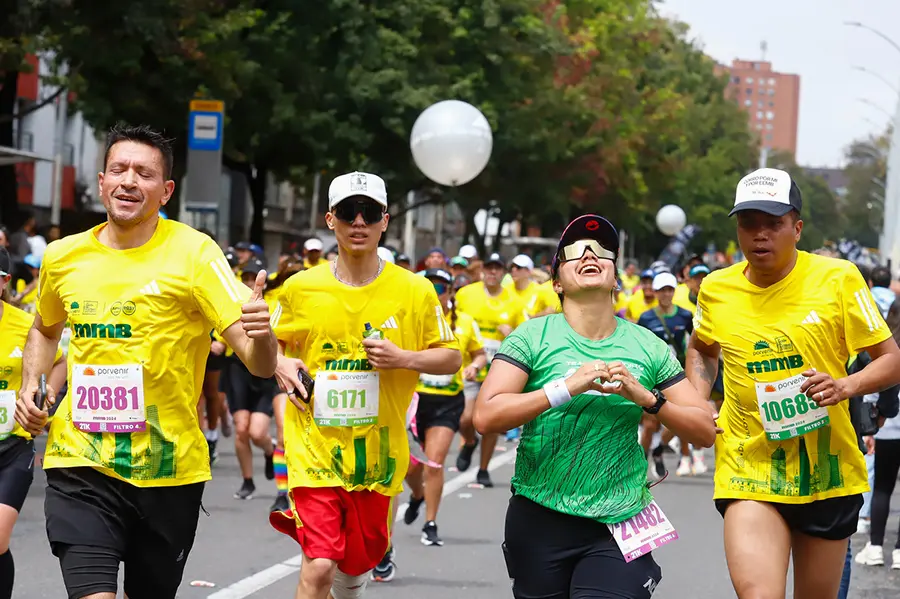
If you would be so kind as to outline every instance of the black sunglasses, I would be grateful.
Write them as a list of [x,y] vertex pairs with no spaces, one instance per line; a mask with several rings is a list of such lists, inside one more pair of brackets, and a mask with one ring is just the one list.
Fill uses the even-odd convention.
[[384,207],[380,204],[371,200],[359,199],[348,199],[342,201],[333,207],[332,211],[335,217],[344,222],[351,223],[355,221],[357,215],[361,214],[366,225],[372,225],[381,221],[384,216]]

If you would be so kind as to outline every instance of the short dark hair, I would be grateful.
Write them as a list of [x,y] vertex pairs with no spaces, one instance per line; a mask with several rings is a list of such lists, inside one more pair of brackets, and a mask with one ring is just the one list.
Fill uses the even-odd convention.
[[870,275],[870,279],[873,286],[888,288],[891,283],[891,272],[886,266],[878,266],[873,268]]
[[108,131],[104,162],[104,171],[106,168],[110,152],[115,144],[124,141],[131,141],[153,147],[161,153],[163,162],[163,176],[166,181],[172,177],[173,164],[174,160],[173,151],[173,139],[168,138],[159,132],[147,125],[131,126],[124,123],[118,123]]

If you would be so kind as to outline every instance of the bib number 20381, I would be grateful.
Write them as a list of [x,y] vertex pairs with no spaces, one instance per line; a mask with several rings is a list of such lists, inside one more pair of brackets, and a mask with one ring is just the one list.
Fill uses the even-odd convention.
[[662,546],[678,539],[678,534],[654,499],[642,511],[625,521],[608,526],[626,562],[632,561]]
[[319,426],[354,426],[376,424],[378,419],[379,389],[379,376],[377,372],[349,372],[319,371],[316,376],[313,405],[314,419]]
[[790,378],[768,383],[755,383],[760,413],[767,439],[771,441],[781,441],[800,436],[829,424],[829,417],[827,408],[820,407],[811,399],[801,392],[800,387],[807,378],[800,375]]
[[74,364],[72,370],[72,379],[70,387],[72,419],[77,429],[88,432],[125,433],[142,432],[146,430],[142,366],[138,364],[126,365],[86,365]]

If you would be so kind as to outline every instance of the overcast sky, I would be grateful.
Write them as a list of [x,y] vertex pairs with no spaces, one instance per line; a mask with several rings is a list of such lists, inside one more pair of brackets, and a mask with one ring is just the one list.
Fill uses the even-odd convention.
[[[863,67],[889,80],[895,88],[900,87],[900,51],[870,31],[843,25],[844,21],[857,21],[879,30],[900,45],[900,0],[752,0],[745,2],[730,0],[661,0],[660,9],[663,15],[677,18],[691,26],[691,36],[700,43],[708,55],[729,66],[734,58],[753,60],[761,59],[760,43],[764,40],[768,43],[767,57],[776,72],[800,74],[800,103],[797,159],[800,164],[811,166],[837,166],[844,163],[844,149],[854,139],[884,130],[892,115],[897,112],[898,96],[886,83],[867,73],[853,70],[854,66]],[[860,97],[876,104],[877,109],[860,101]]]

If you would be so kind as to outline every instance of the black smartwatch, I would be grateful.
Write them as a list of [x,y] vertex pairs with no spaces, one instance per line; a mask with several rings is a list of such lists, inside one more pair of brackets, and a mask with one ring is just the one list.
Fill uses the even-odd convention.
[[657,389],[654,388],[649,391],[653,394],[657,401],[653,406],[649,407],[644,407],[643,410],[647,413],[653,415],[657,414],[661,408],[667,401],[663,394]]

